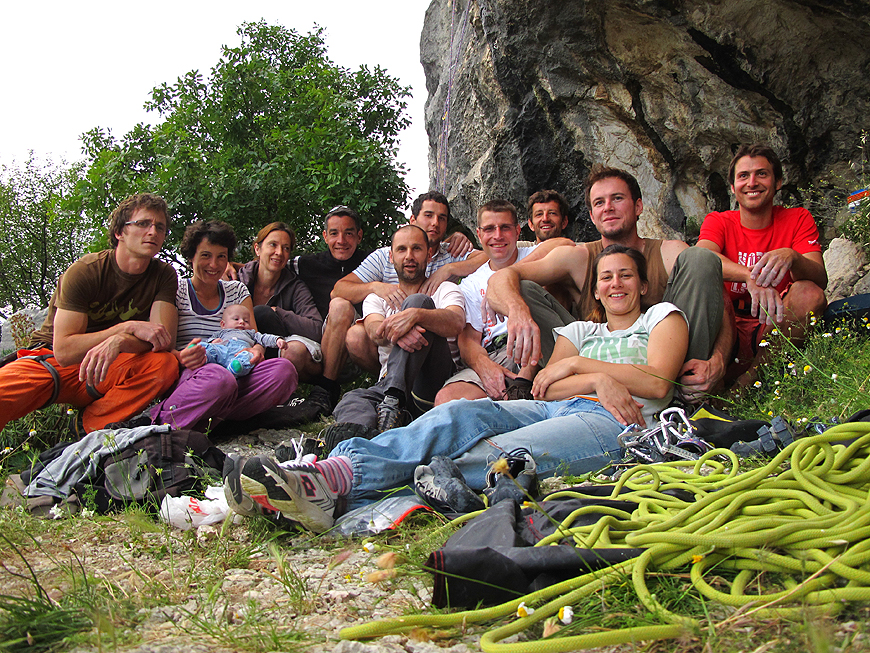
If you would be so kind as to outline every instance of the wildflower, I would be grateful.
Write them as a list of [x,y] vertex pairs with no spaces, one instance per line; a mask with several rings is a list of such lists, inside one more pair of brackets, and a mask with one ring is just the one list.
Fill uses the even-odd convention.
[[34,437],[37,435],[37,431],[35,429],[31,429],[28,433],[29,438],[30,437]]
[[2,450],[2,454],[7,454],[13,451],[13,449],[11,446],[7,446]]
[[697,554],[692,556],[692,564],[696,564],[702,561],[705,557],[704,555],[699,555]]
[[558,618],[564,625],[568,625],[572,622],[573,618],[573,610],[571,606],[566,606],[560,607],[558,614]]
[[59,504],[55,504],[49,511],[49,513],[53,519],[60,519],[64,517],[64,511]]
[[808,374],[811,370],[812,372],[812,367],[809,365],[805,365],[803,369],[803,371],[804,375]]
[[765,347],[769,346],[770,343],[766,340],[761,340],[758,346],[761,347]]
[[761,388],[762,384],[760,381],[756,381],[753,385],[756,388]]
[[776,386],[780,385],[780,381],[775,381],[774,384]]
[[510,476],[510,467],[506,458],[499,458],[492,462],[490,466],[492,471],[495,473]]
[[774,336],[779,334],[778,330],[774,328],[771,332],[772,336],[773,334]]
[[366,581],[372,583],[379,583],[384,581],[395,577],[397,573],[395,569],[385,569],[369,573],[366,577]]
[[543,637],[545,638],[549,637],[560,631],[563,627],[557,623],[556,617],[550,617],[544,621]]
[[772,411],[768,411],[767,414],[772,417],[773,416],[773,412]]
[[95,510],[86,508],[83,508],[81,512],[81,517],[86,518],[92,518],[96,515]]
[[779,389],[775,389],[774,391],[774,395],[777,397],[781,396],[780,395]]
[[824,333],[823,332],[823,337],[826,338],[830,338],[834,335],[832,333],[828,332]]
[[795,366],[796,365],[792,362],[791,361],[788,365],[788,366],[789,369],[793,369]]
[[74,410],[71,408],[69,409],[67,409],[66,414],[71,416],[72,415],[74,414]]
[[834,381],[836,381],[838,377],[839,376],[835,373],[834,372],[831,376],[831,379]]
[[836,327],[835,329],[835,333],[839,334],[842,330],[842,328],[840,327]]
[[362,548],[368,553],[372,553],[376,551],[376,546],[374,543],[370,542],[365,542],[367,543],[364,543]]
[[517,609],[517,617],[527,617],[535,612],[534,608],[526,606],[524,601],[520,603]]
[[393,550],[388,552],[384,553],[376,560],[376,564],[379,568],[384,569],[392,569],[396,566],[397,562],[397,555]]

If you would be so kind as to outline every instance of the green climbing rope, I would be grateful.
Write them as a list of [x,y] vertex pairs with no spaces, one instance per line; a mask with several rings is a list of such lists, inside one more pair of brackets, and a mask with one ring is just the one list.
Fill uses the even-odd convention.
[[[642,556],[561,583],[494,607],[441,615],[413,615],[342,629],[342,639],[370,638],[423,626],[442,627],[503,619],[515,614],[521,602],[536,608],[533,613],[486,632],[479,643],[486,653],[551,653],[650,640],[674,638],[701,629],[697,620],[668,611],[647,588],[647,570],[665,571],[689,568],[692,585],[706,598],[735,608],[753,605],[758,616],[787,618],[805,614],[807,609],[833,615],[851,601],[870,601],[870,422],[839,425],[822,434],[795,441],[764,466],[740,473],[738,459],[731,451],[713,450],[693,464],[681,462],[639,466],[622,475],[611,496],[638,503],[631,515],[621,510],[597,508],[602,517],[592,525],[573,526],[575,518],[590,511],[582,508],[560,523],[556,534],[539,542],[537,546],[553,545],[568,540],[583,548],[644,547]],[[641,605],[666,624],[510,643],[501,640],[522,631],[628,575]],[[768,593],[750,593],[751,578],[763,571],[786,575],[785,589]],[[717,590],[704,580],[705,571],[715,568],[738,570],[729,592]],[[694,500],[685,501],[664,493],[676,489],[689,492]]]

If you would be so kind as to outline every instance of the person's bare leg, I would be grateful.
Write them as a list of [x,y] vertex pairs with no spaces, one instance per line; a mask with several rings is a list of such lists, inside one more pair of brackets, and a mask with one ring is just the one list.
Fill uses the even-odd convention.
[[349,330],[354,324],[356,314],[353,306],[349,301],[339,298],[331,299],[325,328],[322,335],[321,346],[323,357],[323,376],[333,381],[337,380],[347,358],[346,338]]
[[281,357],[291,361],[297,370],[299,381],[304,382],[309,382],[312,378],[321,374],[323,369],[322,364],[314,361],[307,347],[302,343],[298,341],[291,341],[287,343],[287,348],[281,351]]
[[380,368],[380,364],[378,358],[377,346],[369,337],[364,328],[361,324],[355,324],[347,331],[346,340],[346,349],[352,360],[361,368],[373,372],[378,372]]
[[487,396],[483,389],[473,383],[461,381],[446,384],[438,393],[435,399],[435,407],[454,400],[461,399],[479,399]]

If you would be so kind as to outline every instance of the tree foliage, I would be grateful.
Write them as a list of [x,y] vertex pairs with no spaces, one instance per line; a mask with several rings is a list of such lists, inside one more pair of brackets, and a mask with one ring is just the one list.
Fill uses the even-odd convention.
[[23,166],[0,166],[0,290],[0,317],[8,317],[4,310],[11,307],[13,312],[30,305],[42,307],[47,306],[59,275],[96,240],[104,225],[85,220],[73,199],[77,182],[81,179],[83,164],[69,165],[37,161],[32,154]]
[[198,71],[189,72],[174,83],[155,86],[145,108],[161,117],[157,125],[138,124],[118,142],[109,132],[98,127],[83,135],[84,150],[90,162],[86,178],[80,186],[81,197],[89,213],[107,215],[120,200],[134,192],[151,191],[164,195],[176,219],[168,245],[176,244],[185,226],[196,219],[222,219],[235,226],[240,243],[249,243],[261,226],[279,219],[295,227],[301,247],[318,243],[322,216],[337,203],[354,207],[364,219],[367,245],[375,245],[394,229],[407,193],[403,167],[395,162],[398,133],[409,123],[405,113],[407,90],[380,68],[351,71],[337,66],[326,57],[322,28],[303,36],[282,26],[271,26],[263,22],[244,24],[237,30],[243,41],[237,48],[222,47],[222,55],[206,82]]

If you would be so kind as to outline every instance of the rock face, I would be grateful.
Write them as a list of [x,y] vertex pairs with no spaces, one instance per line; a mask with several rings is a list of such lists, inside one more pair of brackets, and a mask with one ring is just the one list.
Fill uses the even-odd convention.
[[688,218],[699,222],[708,211],[730,208],[727,168],[734,148],[742,142],[767,141],[781,154],[786,168],[785,202],[801,201],[799,189],[859,158],[861,131],[870,125],[870,0],[633,0],[432,0],[420,43],[429,94],[426,111],[432,187],[445,191],[461,221],[472,226],[478,205],[495,197],[505,197],[523,207],[529,194],[544,187],[563,191],[572,206],[572,236],[583,241],[597,237],[585,214],[583,181],[593,163],[603,163],[629,169],[640,181],[646,207],[639,226],[642,236],[674,236],[685,231]]

